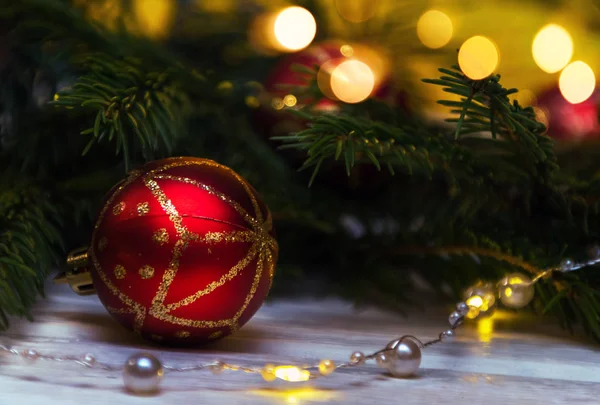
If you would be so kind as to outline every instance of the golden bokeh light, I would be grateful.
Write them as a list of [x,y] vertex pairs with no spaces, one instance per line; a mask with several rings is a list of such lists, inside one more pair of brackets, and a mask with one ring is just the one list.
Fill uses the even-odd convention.
[[342,101],[348,103],[357,103],[362,101],[369,97],[373,90],[375,85],[375,77],[373,72],[367,64],[357,60],[348,60],[339,64],[331,73],[331,89],[336,97]]
[[417,23],[417,34],[420,40],[426,47],[434,49],[440,48],[446,45],[451,39],[453,32],[453,25],[451,19],[443,12],[436,10],[429,10],[420,17]]
[[366,21],[372,18],[376,14],[379,4],[379,0],[335,0],[335,4],[338,11],[341,16],[348,21],[355,23],[358,23]]
[[340,46],[340,51],[344,57],[349,57],[353,56],[354,52],[354,50],[352,46],[348,44],[347,44]]
[[554,73],[559,71],[565,67],[569,62],[573,54],[573,42],[568,32],[561,26],[554,24],[548,24],[541,29],[536,35],[533,41],[532,48],[533,57],[537,65],[544,71],[548,73]]
[[286,8],[277,14],[274,23],[273,30],[275,38],[281,47],[289,51],[298,51],[310,45],[314,38],[317,30],[316,21],[311,13],[305,8],[295,6]]
[[489,38],[482,36],[473,36],[464,42],[460,48],[458,55],[458,61],[461,69],[466,76],[474,80],[481,80],[491,75],[497,67],[499,60],[499,53],[495,44]]
[[559,85],[560,91],[563,96],[569,103],[576,104],[583,102],[589,98],[594,91],[596,82],[594,73],[590,66],[581,61],[575,61],[566,66],[561,73],[559,80]]
[[310,372],[306,370],[301,369],[295,366],[276,366],[274,372],[276,377],[282,380],[292,382],[297,382],[306,381],[310,379]]
[[176,0],[135,0],[133,10],[135,18],[136,27],[142,34],[155,39],[163,38],[167,36],[171,30],[174,20],[176,8]]

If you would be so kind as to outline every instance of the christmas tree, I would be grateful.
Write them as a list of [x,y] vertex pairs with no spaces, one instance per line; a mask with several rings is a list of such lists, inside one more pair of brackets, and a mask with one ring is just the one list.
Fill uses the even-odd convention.
[[[416,299],[418,285],[425,284],[449,303],[478,280],[493,280],[515,271],[536,273],[569,258],[580,260],[598,253],[600,219],[596,155],[597,111],[591,67],[582,62],[571,63],[572,42],[594,28],[590,22],[598,11],[587,3],[585,16],[573,3],[555,1],[574,37],[557,25],[535,37],[541,50],[530,53],[534,36],[550,19],[545,2],[529,2],[514,23],[526,33],[506,36],[508,15],[501,4],[475,7],[471,4],[436,3],[435,11],[422,2],[370,1],[303,1],[291,6],[278,1],[218,0],[3,0],[0,4],[0,294],[0,328],[8,327],[8,315],[27,316],[51,270],[63,265],[66,252],[87,242],[104,194],[128,172],[147,161],[170,156],[197,156],[216,160],[240,173],[259,191],[273,213],[281,253],[274,292],[289,294],[299,281],[325,280],[329,293],[398,310]],[[574,273],[551,273],[537,284],[531,309],[539,313],[553,312],[564,327],[582,326],[593,338],[600,339],[600,272],[591,266]],[[549,89],[561,69],[562,107],[587,106],[568,115],[552,114],[554,104],[532,103],[529,93],[506,87],[504,81],[523,88]],[[570,77],[584,78],[591,71],[592,90],[569,84]],[[544,59],[544,34],[552,41],[557,58]],[[463,18],[462,32],[453,26],[453,18]],[[552,140],[584,134],[584,140]],[[504,58],[498,67],[498,49]]]

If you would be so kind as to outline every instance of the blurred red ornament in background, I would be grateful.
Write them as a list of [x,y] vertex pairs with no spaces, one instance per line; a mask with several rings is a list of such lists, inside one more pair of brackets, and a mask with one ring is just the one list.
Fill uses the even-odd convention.
[[536,111],[538,120],[544,123],[548,128],[548,135],[556,139],[567,140],[576,140],[599,136],[600,132],[598,104],[600,100],[600,92],[596,91],[586,101],[576,104],[569,103],[563,96],[558,88],[554,88],[544,93],[539,96]]

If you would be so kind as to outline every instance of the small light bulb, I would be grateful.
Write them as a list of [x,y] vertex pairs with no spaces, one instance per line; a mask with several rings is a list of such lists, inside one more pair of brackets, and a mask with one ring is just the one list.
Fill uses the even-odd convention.
[[581,61],[575,61],[568,65],[561,73],[559,80],[559,87],[562,95],[570,104],[577,104],[585,101],[591,96],[595,88],[595,76],[593,71],[589,65]]
[[489,39],[483,36],[473,36],[464,42],[460,48],[458,56],[458,61],[461,69],[466,76],[473,80],[480,80],[484,79],[493,73],[497,66],[499,61],[499,53],[495,44]]
[[282,380],[292,382],[297,382],[306,381],[310,379],[310,372],[306,370],[301,369],[295,366],[276,366],[274,372],[276,377]]
[[565,67],[569,62],[573,53],[573,44],[570,34],[562,27],[555,24],[548,24],[541,29],[536,35],[532,44],[532,52],[534,60],[539,67],[544,71],[548,73],[554,73],[559,71]]

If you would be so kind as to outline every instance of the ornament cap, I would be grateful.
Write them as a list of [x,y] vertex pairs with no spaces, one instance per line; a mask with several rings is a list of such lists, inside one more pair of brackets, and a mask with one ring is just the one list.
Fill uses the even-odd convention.
[[71,251],[66,260],[69,270],[59,273],[54,279],[54,284],[68,284],[75,293],[83,296],[88,295],[92,295],[96,293],[95,287],[93,285],[92,278],[88,268],[88,248],[84,247]]

